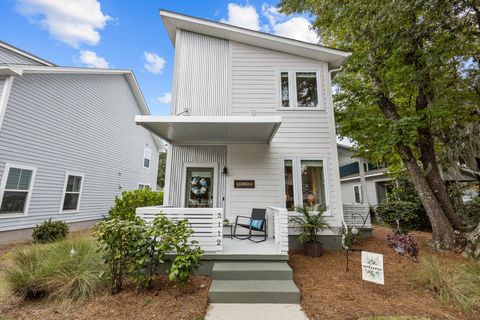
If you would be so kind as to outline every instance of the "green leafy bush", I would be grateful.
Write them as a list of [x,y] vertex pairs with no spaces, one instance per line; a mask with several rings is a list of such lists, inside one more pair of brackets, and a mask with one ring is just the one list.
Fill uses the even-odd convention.
[[45,221],[41,224],[36,226],[33,230],[32,236],[35,242],[42,243],[54,242],[60,240],[62,240],[66,238],[69,232],[69,226],[65,222],[61,221],[53,221],[50,219]]
[[109,218],[116,218],[124,220],[133,220],[135,216],[135,212],[136,208],[141,207],[160,205],[163,204],[163,192],[158,192],[150,190],[144,189],[142,190],[135,190],[122,192],[122,197],[116,197],[114,206],[110,209],[109,214]]
[[425,224],[425,217],[419,214],[418,207],[416,203],[404,201],[389,201],[387,202],[383,202],[377,206],[376,212],[379,218],[398,233],[405,234],[412,230],[420,230]]
[[104,284],[103,274],[105,270],[101,257],[97,252],[96,244],[89,238],[77,238],[46,244],[35,244],[21,248],[13,252],[13,265],[6,269],[5,279],[13,293],[25,299],[44,298],[57,298],[67,300],[74,300],[93,296]]
[[298,237],[299,242],[301,243],[316,242],[318,232],[325,229],[330,228],[330,226],[327,222],[324,216],[325,208],[319,208],[317,212],[315,212],[305,205],[304,207],[296,207],[296,211],[301,215],[291,217],[290,220],[300,231],[300,235]]
[[108,275],[110,279],[110,286],[112,294],[119,292],[123,287],[124,282],[131,270],[132,263],[132,252],[139,247],[139,243],[145,235],[143,231],[144,225],[143,220],[138,218],[131,220],[121,220],[117,218],[99,222],[94,231],[94,235],[99,245],[99,252],[102,252],[104,261],[108,268]]
[[465,263],[440,263],[436,257],[432,256],[422,259],[422,268],[419,274],[420,281],[438,294],[441,300],[445,302],[452,302],[460,306],[465,309],[480,309],[480,264],[472,261]]
[[174,238],[173,246],[176,252],[176,255],[169,270],[169,279],[172,281],[176,281],[185,284],[193,274],[196,268],[198,268],[203,251],[197,245],[196,241],[189,242],[189,238],[193,234],[193,230],[191,229],[187,220],[180,220],[175,226],[173,230],[173,240]]

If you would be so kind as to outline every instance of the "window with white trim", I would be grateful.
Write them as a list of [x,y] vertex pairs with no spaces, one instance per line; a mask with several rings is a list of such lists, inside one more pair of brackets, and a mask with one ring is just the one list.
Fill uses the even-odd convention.
[[83,179],[83,175],[77,174],[73,174],[67,173],[67,176],[65,182],[64,192],[61,209],[63,211],[78,211],[79,207],[81,193],[82,189]]
[[362,190],[361,185],[355,185],[353,186],[354,198],[355,204],[362,204],[363,202]]
[[143,167],[146,168],[150,168],[151,154],[151,150],[149,148],[145,148],[144,151]]
[[290,211],[294,211],[296,206],[304,206],[316,211],[322,208],[327,208],[327,196],[325,177],[325,167],[323,159],[312,159],[295,158],[284,160],[284,180],[285,202],[285,207]]
[[282,109],[304,109],[319,108],[320,106],[318,72],[316,71],[282,71],[279,73],[280,79],[280,105]]
[[145,184],[139,183],[138,185],[138,189],[141,190],[151,190],[151,188],[149,184]]
[[0,197],[0,214],[26,214],[33,187],[33,182],[36,169],[19,166],[10,166],[7,164],[5,168]]

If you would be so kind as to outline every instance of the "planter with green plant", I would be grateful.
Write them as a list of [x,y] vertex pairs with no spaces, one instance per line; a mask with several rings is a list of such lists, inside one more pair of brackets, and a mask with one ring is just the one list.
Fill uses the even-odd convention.
[[326,221],[324,216],[325,208],[319,208],[316,212],[309,207],[303,206],[305,207],[297,207],[296,212],[300,215],[292,216],[290,220],[298,230],[299,228],[300,234],[297,240],[304,245],[305,255],[313,257],[318,257],[323,255],[323,244],[317,240],[317,236],[320,231],[331,228],[329,224]]

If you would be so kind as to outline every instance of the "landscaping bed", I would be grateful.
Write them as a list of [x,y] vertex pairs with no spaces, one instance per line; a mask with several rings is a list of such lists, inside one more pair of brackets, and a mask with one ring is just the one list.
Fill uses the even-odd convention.
[[173,283],[164,278],[157,279],[154,284],[154,288],[146,293],[138,293],[133,285],[129,285],[122,291],[114,296],[108,293],[101,294],[92,299],[62,304],[55,301],[24,301],[11,297],[2,297],[0,301],[0,319],[4,320],[17,319],[40,319],[44,320],[57,319],[73,319],[77,320],[98,319],[114,320],[133,319],[138,320],[165,319],[191,320],[205,316],[207,307],[208,291],[211,280],[207,277],[192,277],[186,288],[181,290]]
[[[384,254],[385,286],[361,281],[361,274],[360,252],[350,252],[350,270],[345,272],[346,261],[345,256],[345,251],[327,251],[321,258],[311,258],[304,255],[300,252],[291,252],[289,263],[294,272],[294,280],[302,294],[301,303],[303,308],[310,319],[356,319],[364,317],[397,315],[410,316],[422,316],[428,319],[478,319],[478,312],[472,311],[465,311],[459,307],[441,301],[436,294],[420,282],[419,275],[422,265],[414,262],[406,256],[402,257],[389,248],[385,242],[386,235],[390,230],[382,227],[374,227],[373,235],[363,243],[357,246],[367,251]],[[458,263],[467,260],[454,252],[436,253],[429,250],[427,243],[432,235],[422,232],[412,232],[420,245],[420,257],[434,254],[442,264]]]

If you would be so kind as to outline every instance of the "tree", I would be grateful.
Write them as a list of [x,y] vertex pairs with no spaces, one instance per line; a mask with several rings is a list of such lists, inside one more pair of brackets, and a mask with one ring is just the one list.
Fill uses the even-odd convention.
[[336,116],[340,134],[349,137],[358,143],[359,154],[371,161],[400,164],[406,169],[426,211],[432,226],[432,242],[434,246],[451,247],[453,243],[453,228],[461,228],[461,222],[454,210],[441,177],[437,154],[442,145],[436,134],[439,129],[445,130],[454,125],[465,125],[480,120],[474,111],[479,109],[479,100],[471,93],[475,90],[467,83],[471,82],[471,74],[478,74],[478,66],[474,62],[480,51],[478,34],[473,26],[476,10],[475,1],[443,0],[369,0],[347,1],[312,0],[283,0],[280,5],[282,12],[289,14],[307,12],[316,17],[313,26],[322,40],[322,44],[339,48],[353,53],[335,79],[337,90],[335,97]]
[[165,184],[165,177],[166,163],[166,159],[167,153],[165,152],[160,152],[159,155],[158,167],[157,180],[157,185],[161,187],[162,188],[164,188]]

